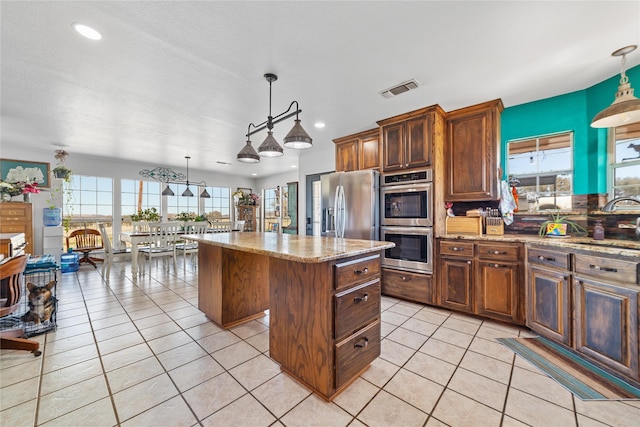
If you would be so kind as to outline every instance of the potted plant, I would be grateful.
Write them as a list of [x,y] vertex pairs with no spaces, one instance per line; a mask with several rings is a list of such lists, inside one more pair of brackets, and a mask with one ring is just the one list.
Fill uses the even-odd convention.
[[67,167],[66,167],[64,163],[68,154],[65,150],[55,150],[55,158],[58,162],[58,166],[57,166],[51,171],[56,178],[60,178],[70,183],[72,171]]
[[131,221],[139,221],[158,222],[161,218],[157,211],[158,210],[154,207],[143,210],[139,210],[137,214],[131,214]]
[[582,233],[586,234],[586,229],[574,221],[569,220],[567,216],[562,216],[561,212],[555,212],[550,214],[550,218],[540,224],[539,235],[542,236],[552,236],[550,237],[566,236],[569,229],[571,232],[582,234]]

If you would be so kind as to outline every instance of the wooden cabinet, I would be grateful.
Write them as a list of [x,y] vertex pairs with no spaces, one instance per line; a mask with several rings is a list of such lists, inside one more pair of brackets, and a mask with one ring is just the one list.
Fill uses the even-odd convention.
[[522,244],[449,240],[444,239],[439,241],[438,250],[438,304],[445,307],[522,325],[524,317],[523,311],[522,266],[520,259]]
[[636,380],[640,379],[638,368],[639,353],[638,336],[639,285],[640,263],[637,259],[618,259],[577,253],[575,259],[574,299],[575,311],[575,349],[602,364]]
[[17,202],[2,202],[0,205],[0,233],[24,233],[27,244],[24,252],[34,254],[35,252],[33,230],[33,208],[31,203]]
[[376,169],[380,167],[379,133],[379,129],[378,128],[335,139],[334,140],[336,152],[335,163],[336,171],[349,171],[369,169]]
[[327,400],[331,399],[354,380],[381,354],[381,338],[380,253],[375,253],[315,264],[290,262],[284,259],[271,259],[269,263],[271,282],[279,285],[271,287],[270,356],[280,364],[283,371],[293,373],[295,377]]
[[572,308],[570,286],[571,288],[570,254],[562,251],[533,247],[527,247],[527,302],[526,325],[534,331],[541,335],[549,338],[568,346],[572,346]]
[[446,164],[444,197],[446,201],[473,201],[494,200],[499,198],[498,187],[498,182],[501,177],[498,171],[499,167],[500,141],[500,116],[503,106],[500,99],[457,110],[447,113],[445,146],[444,155]]
[[386,172],[403,169],[410,169],[432,165],[432,160],[435,141],[440,140],[439,136],[443,134],[439,126],[441,122],[440,117],[444,117],[444,112],[438,105],[425,108],[376,122],[381,126],[382,146],[382,171]]
[[518,324],[523,323],[524,317],[521,301],[523,301],[522,282],[521,274],[523,270],[521,267],[520,258],[522,251],[522,246],[518,244],[511,244],[503,243],[497,244],[496,243],[476,243],[476,253],[478,258],[475,289],[475,313],[483,316]]
[[245,220],[245,227],[244,231],[250,232],[257,231],[256,215],[256,211],[259,206],[244,205],[240,205],[237,207],[238,211],[238,220]]
[[473,312],[473,271],[474,243],[467,241],[463,242],[443,240],[439,242],[439,256],[440,254],[438,273],[439,280],[438,293],[438,305],[460,311],[469,312]]
[[414,301],[426,304],[433,304],[435,301],[435,291],[432,275],[416,273],[398,270],[382,268],[382,292],[383,294],[407,300]]

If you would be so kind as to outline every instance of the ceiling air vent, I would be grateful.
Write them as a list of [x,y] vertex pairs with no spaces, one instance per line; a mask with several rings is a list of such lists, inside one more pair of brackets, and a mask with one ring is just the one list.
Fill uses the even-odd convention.
[[406,81],[392,87],[379,92],[382,96],[386,98],[390,98],[400,94],[419,87],[419,82],[414,79]]

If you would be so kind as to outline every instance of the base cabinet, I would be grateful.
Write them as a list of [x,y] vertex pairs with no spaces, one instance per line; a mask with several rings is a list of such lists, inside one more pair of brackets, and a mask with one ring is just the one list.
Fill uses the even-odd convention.
[[473,312],[473,297],[472,293],[473,287],[473,261],[470,259],[464,259],[448,258],[442,257],[439,270],[440,278],[439,297],[438,302],[441,306],[464,312]]
[[34,245],[33,224],[33,208],[31,203],[17,202],[2,202],[0,205],[0,233],[24,233],[27,245],[25,248],[25,253],[35,254],[36,250]]
[[418,302],[426,304],[432,304],[436,301],[434,297],[435,291],[432,275],[414,273],[405,271],[384,268],[382,271],[382,293],[391,296],[406,300]]
[[527,275],[527,302],[526,325],[534,331],[541,335],[568,346],[572,345],[572,309],[570,288],[572,277],[569,268],[569,254],[547,249],[528,248],[527,255],[528,264]]
[[478,280],[476,284],[476,314],[513,323],[519,323],[521,316],[519,312],[519,303],[520,299],[518,294],[520,281],[518,276],[520,270],[517,264],[502,263],[485,261],[480,261],[478,264]]

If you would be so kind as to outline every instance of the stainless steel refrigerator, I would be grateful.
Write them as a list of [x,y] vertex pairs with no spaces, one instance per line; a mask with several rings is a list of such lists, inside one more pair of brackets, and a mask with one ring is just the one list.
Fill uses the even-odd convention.
[[339,172],[323,175],[321,181],[322,235],[328,237],[349,238],[371,240],[379,240],[379,172],[374,170],[361,170],[363,171]]

